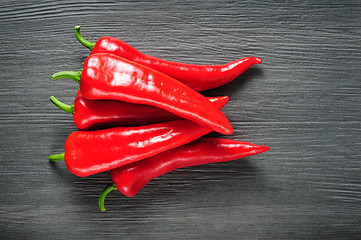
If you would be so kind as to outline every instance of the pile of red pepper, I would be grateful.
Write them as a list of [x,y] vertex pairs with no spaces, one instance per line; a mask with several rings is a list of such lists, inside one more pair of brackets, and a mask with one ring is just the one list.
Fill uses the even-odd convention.
[[52,79],[69,78],[79,83],[79,89],[73,105],[64,104],[52,96],[51,101],[59,108],[74,115],[74,122],[79,131],[71,133],[65,143],[65,153],[50,156],[48,160],[55,161],[64,160],[68,169],[74,174],[80,177],[85,177],[102,172],[110,171],[112,183],[106,187],[100,195],[99,202],[100,209],[104,211],[104,198],[110,191],[117,189],[127,197],[132,197],[146,184],[151,180],[173,170],[184,167],[233,160],[267,151],[269,147],[234,140],[218,138],[208,138],[203,136],[213,131],[228,135],[232,134],[233,128],[221,109],[229,100],[228,96],[207,98],[198,92],[221,86],[231,81],[253,65],[263,62],[260,58],[248,57],[222,65],[195,65],[168,61],[141,53],[121,40],[111,37],[102,37],[95,44],[86,40],[79,34],[80,26],[76,26],[73,30],[78,41],[91,50],[90,56],[84,61],[82,71],[64,71],[53,74]]

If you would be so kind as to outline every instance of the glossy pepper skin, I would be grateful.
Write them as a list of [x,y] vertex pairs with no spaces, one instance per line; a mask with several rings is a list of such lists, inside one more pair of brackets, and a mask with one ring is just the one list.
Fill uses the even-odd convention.
[[[136,127],[121,127],[111,128],[93,131],[76,131],[70,134],[65,143],[65,153],[63,157],[67,167],[72,173],[80,177],[85,177],[120,167],[124,165],[150,157],[162,152],[182,145],[190,142],[212,131],[188,120],[177,120],[168,122]],[[57,154],[49,157],[50,160],[61,160]]]
[[152,69],[117,56],[112,54],[103,53],[99,54],[92,54],[84,61],[83,68],[80,78],[80,90],[84,98],[92,100],[117,100],[132,103],[149,105],[163,109],[172,113],[182,118],[190,120],[210,129],[217,132],[228,135],[232,134],[233,129],[230,123],[223,113],[202,95],[176,80],[170,77]]
[[111,170],[111,177],[114,184],[107,187],[101,195],[99,202],[99,205],[102,210],[105,210],[104,205],[105,196],[112,190],[117,189],[123,194],[128,197],[133,197],[151,180],[176,169],[205,164],[229,161],[261,153],[271,149],[267,146],[256,145],[251,143],[227,139],[215,138],[207,138],[203,137],[185,145],[161,153],[152,157]]
[[[54,97],[50,97],[51,101],[62,110],[74,114],[74,122],[77,128],[81,130],[92,130],[120,126],[126,127],[127,126],[138,126],[164,122],[181,119],[179,117],[165,110],[147,105],[126,103],[126,102],[110,100],[89,100],[84,98],[79,91],[73,105],[68,105],[61,102]],[[224,96],[220,97],[212,97],[206,98],[218,108],[221,109],[229,100],[228,96]]]
[[226,84],[230,82],[240,75],[249,68],[255,64],[259,64],[263,61],[257,57],[247,57],[228,63],[220,65],[199,65],[191,64],[169,61],[151,56],[143,53],[137,50],[128,44],[119,39],[112,37],[101,37],[95,44],[84,39],[80,34],[80,26],[75,26],[74,31],[75,35],[79,42],[91,49],[91,54],[102,53],[111,53],[134,62],[136,62],[161,72],[177,80],[182,82],[196,91],[202,91],[218,87]]

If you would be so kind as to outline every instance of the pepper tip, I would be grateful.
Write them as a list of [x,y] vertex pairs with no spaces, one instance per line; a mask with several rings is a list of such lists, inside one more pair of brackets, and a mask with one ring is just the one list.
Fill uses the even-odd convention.
[[256,154],[262,153],[270,150],[270,147],[269,146],[259,145],[255,145],[255,148]]
[[223,134],[228,135],[232,135],[234,131],[233,126],[229,123],[227,127],[224,129]]

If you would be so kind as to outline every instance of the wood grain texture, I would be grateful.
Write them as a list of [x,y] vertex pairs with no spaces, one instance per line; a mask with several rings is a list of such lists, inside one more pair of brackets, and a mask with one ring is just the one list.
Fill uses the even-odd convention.
[[[358,239],[361,235],[361,147],[360,138],[361,80],[361,6],[359,1],[310,1],[140,1],[1,1],[0,6],[0,84],[0,129],[1,133],[0,152],[1,195],[0,200],[0,239],[127,239]],[[86,178],[79,178],[69,173],[63,163],[50,164],[47,160],[48,155],[62,152],[67,135],[76,130],[71,117],[52,106],[48,96],[53,95],[70,104],[74,98],[77,86],[71,81],[63,80],[52,83],[50,75],[61,70],[79,70],[89,51],[78,43],[72,34],[74,25],[82,25],[82,35],[92,42],[105,35],[117,36],[143,52],[166,59],[199,64],[220,64],[251,55],[261,57],[264,63],[252,68],[228,85],[203,93],[208,96],[229,95],[231,100],[223,110],[236,130],[229,138],[271,146],[271,151],[258,155],[226,163],[206,165],[177,170],[153,180],[133,198],[126,198],[117,192],[112,192],[106,199],[107,213],[100,213],[97,202],[100,191],[110,180],[109,174],[104,173]],[[221,136],[212,132],[211,136]]]

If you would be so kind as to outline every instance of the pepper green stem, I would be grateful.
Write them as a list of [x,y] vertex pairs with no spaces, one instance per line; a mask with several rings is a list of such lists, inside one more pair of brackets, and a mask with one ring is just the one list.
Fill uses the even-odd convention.
[[74,29],[74,33],[77,40],[83,45],[91,50],[92,50],[95,45],[95,43],[93,42],[91,42],[85,39],[84,38],[80,33],[80,26],[75,26]]
[[66,78],[71,79],[75,81],[79,84],[80,84],[80,82],[82,70],[78,71],[62,71],[55,73],[51,76],[54,81],[55,81],[62,78]]
[[68,113],[74,114],[74,105],[69,105],[64,103],[60,101],[56,98],[53,96],[51,96],[50,99],[52,103],[60,109]]
[[107,185],[103,190],[100,195],[99,200],[99,207],[101,211],[106,211],[104,204],[105,199],[108,194],[109,193],[114,190],[118,190],[117,189],[114,183],[110,183],[112,184]]
[[63,161],[64,159],[65,153],[61,153],[63,154],[58,154],[49,156],[49,160],[52,161]]

